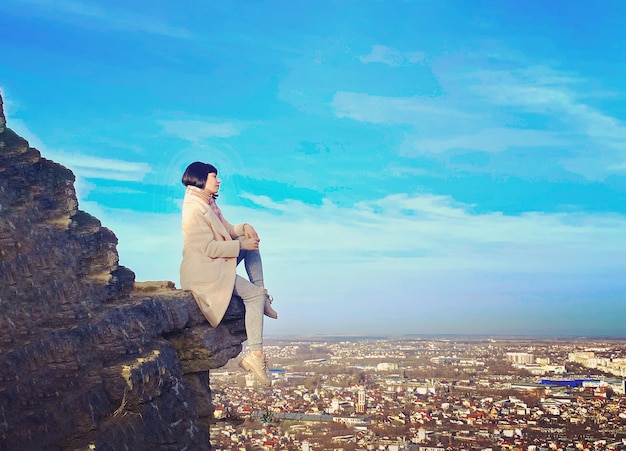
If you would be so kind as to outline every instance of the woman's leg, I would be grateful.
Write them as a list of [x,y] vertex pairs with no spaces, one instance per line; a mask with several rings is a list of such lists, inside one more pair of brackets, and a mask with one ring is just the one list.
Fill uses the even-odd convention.
[[267,316],[274,319],[278,319],[278,314],[272,307],[272,298],[268,293],[264,286],[264,280],[262,263],[260,253],[258,250],[241,250],[237,260],[238,265],[243,259],[248,278],[253,284],[262,288],[265,294],[264,313]]
[[263,289],[255,285],[243,277],[237,275],[235,281],[234,294],[242,298],[245,306],[245,323],[249,352],[239,363],[242,368],[247,371],[251,371],[255,376],[258,382],[265,386],[271,386],[271,381],[267,372],[267,361],[263,351],[262,343],[263,339],[263,315],[266,296]]
[[265,293],[263,289],[242,277],[237,274],[233,292],[243,300],[245,307],[245,325],[248,341],[248,348],[258,356],[262,355],[263,329],[263,316],[265,301]]
[[259,250],[241,250],[237,259],[237,264],[239,264],[243,259],[246,272],[250,281],[255,285],[260,287],[264,286],[262,261]]

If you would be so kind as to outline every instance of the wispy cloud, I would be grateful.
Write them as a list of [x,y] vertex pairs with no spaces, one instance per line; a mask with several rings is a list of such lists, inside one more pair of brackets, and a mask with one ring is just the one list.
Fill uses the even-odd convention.
[[[307,259],[322,253],[329,266],[334,260],[343,261],[348,254],[352,262],[384,259],[391,261],[396,260],[398,265],[410,263],[416,268],[439,268],[446,271],[482,269],[495,273],[518,272],[530,273],[552,271],[559,273],[600,271],[608,267],[615,268],[618,259],[626,265],[626,242],[623,231],[626,226],[626,218],[620,215],[563,213],[553,214],[534,212],[513,216],[496,213],[474,214],[471,205],[459,203],[447,196],[398,194],[345,207],[328,202],[316,207],[295,201],[275,202],[264,196],[246,195],[249,199],[267,211],[235,211],[235,216],[244,217],[254,216],[272,236],[270,249],[279,254],[297,256]],[[297,241],[298,249],[292,249]]]
[[[479,272],[497,278],[505,274],[524,274],[528,277],[548,273],[573,277],[577,274],[602,274],[626,266],[626,216],[615,214],[544,213],[532,212],[513,216],[500,213],[474,213],[472,205],[457,202],[449,196],[396,194],[346,207],[326,201],[319,207],[292,200],[277,202],[268,197],[243,193],[244,197],[255,204],[255,208],[222,205],[222,209],[231,222],[251,221],[261,234],[264,254],[271,266],[317,265],[317,259],[323,256],[325,268],[331,272],[341,271],[351,280],[350,273],[365,265],[372,265],[381,275],[403,269],[410,271],[435,271],[452,276],[463,270],[468,274]],[[119,245],[131,249],[128,255],[141,267],[142,241],[165,242],[179,232],[179,215],[162,215],[147,213],[106,210],[93,203],[80,205],[110,223],[125,241]],[[178,261],[180,248],[178,243],[166,260]],[[145,236],[145,223],[152,223],[149,237]],[[134,219],[127,221],[130,214]]]
[[[590,179],[601,179],[612,173],[622,173],[626,160],[626,124],[622,119],[601,110],[599,100],[608,94],[604,91],[596,95],[589,87],[591,81],[549,67],[534,65],[511,70],[495,70],[469,64],[462,57],[460,62],[434,65],[433,69],[446,93],[436,98],[424,96],[397,97],[342,91],[336,92],[332,104],[336,117],[378,124],[396,124],[413,127],[406,134],[405,140],[398,152],[405,156],[440,154],[452,150],[492,153],[503,153],[516,148],[531,149],[550,148],[553,164]],[[449,69],[457,65],[462,68],[457,71]]]
[[[42,156],[65,166],[71,170],[77,178],[77,183],[83,188],[85,193],[92,189],[90,184],[80,179],[94,179],[124,181],[143,181],[145,176],[152,171],[151,164],[144,162],[137,162],[86,155],[76,152],[69,152],[50,148],[34,133],[29,129],[21,119],[10,117],[7,125],[27,140],[30,146],[39,150]],[[13,111],[12,102],[4,97],[5,105],[9,106],[9,110]]]
[[86,28],[101,28],[134,32],[140,32],[177,38],[188,39],[192,36],[185,28],[173,26],[161,21],[155,17],[120,9],[112,8],[108,5],[104,8],[94,3],[90,4],[69,0],[19,0],[18,4],[25,4],[33,6],[25,12],[31,15],[41,15],[50,20],[58,20],[66,22],[72,20],[73,24]]
[[622,172],[622,173],[626,172],[626,159],[624,162],[612,165],[607,168],[610,170],[616,172]]
[[430,172],[422,168],[394,163],[392,161],[386,169],[386,173],[387,172],[396,177],[415,176],[419,176],[424,175]]
[[444,137],[437,139],[425,139],[417,138],[413,140],[407,140],[403,146],[403,154],[408,156],[426,153],[440,153],[450,150],[459,149],[493,153],[502,152],[512,148],[527,148],[560,147],[572,144],[570,140],[554,132],[539,130],[501,128],[487,128],[475,133],[450,137]]
[[395,67],[400,66],[420,63],[424,60],[424,56],[423,52],[416,51],[410,52],[402,51],[383,45],[374,45],[370,53],[359,58],[362,63],[380,63]]
[[358,121],[387,124],[409,124],[418,125],[428,118],[432,120],[433,118],[448,119],[468,119],[476,116],[474,114],[465,112],[458,109],[447,107],[444,102],[421,97],[391,97],[371,95],[365,93],[347,92],[342,91],[335,94],[332,105],[336,116],[342,118],[350,118]]
[[[585,81],[545,67],[532,67],[516,71],[480,71],[475,74],[478,82],[470,88],[495,106],[519,108],[522,113],[528,112],[545,116],[558,124],[564,132],[576,138],[578,145],[574,149],[578,155],[574,158],[566,160],[568,165],[582,174],[593,178],[612,171],[626,163],[626,124],[620,119],[604,112],[585,102],[592,95],[586,87]],[[595,164],[577,164],[578,159],[588,162],[595,159]],[[593,151],[593,158],[588,154]]]
[[226,138],[239,135],[241,126],[231,122],[214,122],[202,120],[164,120],[159,122],[162,125],[165,132],[191,142],[196,143],[211,138]]
[[136,162],[114,159],[110,159],[78,154],[53,153],[52,157],[57,161],[62,162],[82,177],[93,179],[102,179],[122,181],[142,181],[147,173],[151,172],[151,167],[148,163],[142,162]]

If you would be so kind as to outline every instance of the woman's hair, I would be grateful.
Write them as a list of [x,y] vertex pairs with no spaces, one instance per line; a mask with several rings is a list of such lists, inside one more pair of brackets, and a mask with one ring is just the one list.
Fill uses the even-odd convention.
[[208,174],[213,173],[217,174],[217,169],[213,165],[206,163],[198,162],[194,162],[189,165],[186,169],[182,177],[182,184],[186,186],[194,186],[201,189],[205,188],[207,177],[208,179]]

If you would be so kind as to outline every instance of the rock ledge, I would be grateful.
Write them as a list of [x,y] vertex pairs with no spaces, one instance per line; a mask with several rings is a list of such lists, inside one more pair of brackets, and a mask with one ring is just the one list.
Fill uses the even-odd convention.
[[245,336],[242,302],[234,297],[222,323],[213,329],[204,318],[190,293],[176,289],[171,281],[136,282],[132,270],[119,265],[116,236],[96,218],[79,209],[74,187],[74,174],[68,169],[44,157],[7,126],[0,99],[0,450],[69,450],[84,449],[107,450],[201,450],[210,448],[208,422],[212,414],[207,370],[220,367],[240,353]]

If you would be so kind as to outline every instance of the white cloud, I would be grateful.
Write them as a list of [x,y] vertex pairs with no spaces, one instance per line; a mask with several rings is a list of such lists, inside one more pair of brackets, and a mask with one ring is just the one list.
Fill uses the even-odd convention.
[[121,181],[140,181],[144,180],[145,175],[151,172],[151,167],[148,163],[142,162],[133,162],[122,160],[97,157],[74,153],[70,154],[64,152],[46,151],[46,157],[66,166],[74,172],[76,176],[89,179],[101,179]]
[[363,93],[345,92],[341,91],[336,93],[333,100],[333,108],[337,117],[354,119],[358,121],[388,124],[408,124],[419,125],[425,121],[431,121],[435,118],[442,120],[470,119],[476,115],[464,112],[457,109],[445,107],[444,102],[420,97],[390,97],[371,95]]
[[[487,70],[468,66],[464,60],[458,63],[463,69],[453,70],[455,63],[439,64],[433,68],[446,94],[436,98],[426,97],[390,97],[343,91],[336,92],[332,104],[336,116],[370,123],[408,125],[415,129],[408,131],[400,153],[407,156],[441,153],[451,149],[461,149],[489,153],[504,152],[512,148],[549,148],[551,153],[552,163],[590,179],[602,179],[612,173],[623,173],[621,168],[626,158],[626,121],[599,108],[600,102],[590,103],[592,99],[601,100],[608,95],[604,91],[596,93],[588,87],[590,81],[544,66],[528,66],[522,69],[508,70]],[[500,168],[505,171],[511,170],[513,166]],[[563,152],[560,160],[557,152]]]
[[199,120],[164,120],[159,122],[163,127],[165,132],[189,141],[195,143],[211,138],[226,138],[238,135],[240,131],[238,126],[232,122],[214,122]]
[[584,102],[594,94],[585,88],[585,80],[574,78],[551,69],[542,67],[533,67],[517,71],[480,71],[475,74],[480,83],[473,86],[472,90],[481,95],[495,106],[519,108],[521,113],[529,112],[542,115],[559,125],[561,132],[575,138],[579,145],[572,150],[578,151],[577,155],[564,161],[564,165],[572,170],[590,178],[601,178],[608,173],[613,172],[626,157],[626,124],[620,119],[598,109]]
[[621,163],[617,163],[610,166],[609,167],[608,169],[614,172],[626,172],[626,161],[622,161]]
[[500,213],[474,214],[471,205],[455,203],[450,197],[428,195],[392,195],[378,200],[361,202],[348,209],[326,202],[319,207],[310,206],[296,201],[274,202],[266,197],[249,195],[248,199],[265,208],[266,212],[235,211],[234,217],[255,217],[270,234],[270,252],[309,260],[314,255],[323,255],[324,261],[331,265],[333,261],[368,261],[372,258],[409,262],[417,268],[463,269],[474,270],[479,268],[490,271],[553,271],[560,272],[598,270],[607,266],[614,267],[616,258],[626,265],[626,240],[623,235],[626,218],[615,215],[527,213],[519,216],[507,216]]
[[382,45],[374,45],[370,53],[359,58],[362,63],[382,63],[391,66],[400,66],[421,63],[424,58],[423,52],[406,52]]
[[408,140],[403,146],[403,154],[408,155],[427,153],[441,153],[453,149],[459,149],[493,153],[502,152],[513,147],[525,148],[546,147],[562,147],[572,143],[554,132],[539,130],[504,128],[488,128],[472,134],[428,139],[417,138],[413,140]]
[[30,146],[39,150],[42,156],[65,166],[71,170],[77,178],[116,180],[119,181],[142,181],[147,173],[151,172],[151,166],[145,162],[134,162],[123,160],[98,157],[76,153],[71,153],[60,150],[49,149],[38,136],[33,133],[20,119],[11,119],[8,127],[12,129],[27,140]]
[[404,166],[391,162],[384,171],[396,177],[415,176],[430,175],[428,171],[422,168],[411,166]]

